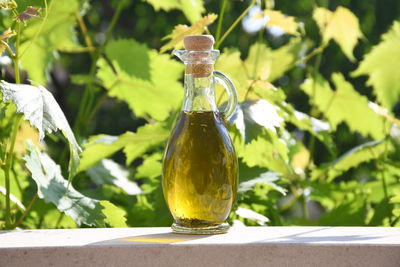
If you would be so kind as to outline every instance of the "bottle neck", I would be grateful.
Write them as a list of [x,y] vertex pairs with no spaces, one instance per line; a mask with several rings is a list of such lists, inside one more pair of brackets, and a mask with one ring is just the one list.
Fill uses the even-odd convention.
[[214,78],[212,74],[204,77],[197,77],[196,75],[185,73],[185,79],[184,84],[185,90],[184,101],[182,111],[217,111],[217,107],[215,97]]

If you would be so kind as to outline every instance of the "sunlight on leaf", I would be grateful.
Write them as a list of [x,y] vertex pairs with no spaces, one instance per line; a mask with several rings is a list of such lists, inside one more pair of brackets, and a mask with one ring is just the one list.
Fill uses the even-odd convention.
[[171,60],[169,56],[164,54],[159,54],[154,50],[148,48],[132,39],[122,39],[109,42],[106,47],[106,56],[111,61],[112,66],[102,57],[98,62],[98,68],[97,77],[101,79],[110,96],[115,97],[126,102],[131,109],[137,116],[142,117],[147,115],[156,120],[162,121],[168,117],[170,111],[176,109],[180,105],[183,94],[183,89],[179,79],[182,77],[183,65],[174,60]]
[[275,172],[266,172],[261,174],[257,177],[253,179],[240,183],[238,189],[238,193],[244,193],[248,191],[253,190],[255,185],[259,183],[265,184],[271,186],[271,188],[279,192],[283,195],[286,195],[286,190],[280,186],[279,186],[273,182],[280,180],[279,179],[279,174]]
[[239,217],[256,221],[258,225],[264,225],[271,220],[268,219],[268,218],[261,214],[249,209],[242,207],[238,207],[238,208],[235,212]]
[[284,120],[277,112],[277,107],[271,104],[267,101],[263,99],[256,101],[247,101],[239,104],[238,110],[231,120],[231,123],[235,124],[236,128],[238,129],[245,141],[245,143],[249,143],[259,135],[262,131],[263,127],[272,131],[276,132],[276,128],[281,127]]
[[324,8],[319,7],[314,10],[313,18],[317,23],[320,29],[323,38],[323,42],[327,43],[332,39],[336,41],[339,45],[344,53],[351,61],[355,61],[353,54],[353,50],[357,43],[359,38],[364,37],[360,29],[359,20],[349,9],[340,6],[333,12],[332,12]]
[[112,155],[123,148],[127,158],[127,164],[129,164],[135,159],[141,155],[165,142],[169,136],[169,132],[160,122],[155,124],[147,124],[139,128],[136,133],[127,132],[119,136],[98,135],[91,137],[87,143],[83,145],[84,149],[82,155],[79,172],[87,169],[94,165],[103,159]]
[[21,35],[21,41],[20,50],[22,67],[28,72],[29,78],[41,84],[45,84],[48,80],[51,67],[53,62],[57,56],[57,51],[66,50],[73,50],[81,47],[78,42],[76,31],[77,22],[74,13],[79,12],[80,4],[78,0],[58,1],[52,1],[49,5],[49,14],[46,21],[40,18],[33,18],[28,22]]
[[398,103],[400,96],[400,69],[398,66],[399,61],[397,56],[394,56],[400,54],[400,21],[395,21],[390,30],[382,36],[382,40],[378,45],[374,46],[370,52],[364,56],[363,60],[357,69],[353,72],[353,76],[368,75],[367,85],[373,86],[373,91],[380,103],[382,103],[387,109],[391,110],[396,103]]
[[164,39],[171,39],[168,43],[161,47],[161,52],[164,52],[171,49],[178,49],[183,48],[183,40],[186,35],[196,35],[201,34],[205,31],[206,27],[212,23],[216,20],[217,16],[216,14],[210,14],[202,18],[190,26],[190,27],[186,25],[177,25],[172,32],[172,33],[164,37]]
[[[346,122],[349,127],[352,131],[356,131],[364,135],[369,135],[376,139],[381,139],[385,136],[384,121],[369,105],[367,98],[355,91],[351,84],[345,80],[342,74],[334,73],[332,79],[336,87],[336,91],[331,90],[329,83],[319,76],[317,80],[307,79],[300,88],[311,97],[314,95],[314,102],[318,109],[323,113],[330,123],[334,131],[341,122]],[[365,118],[368,118],[368,124],[365,123]],[[315,89],[315,94],[313,93]]]
[[178,9],[182,11],[188,19],[192,23],[200,19],[201,18],[201,14],[205,11],[203,0],[189,0],[191,1],[183,0],[162,0],[164,1],[156,0],[144,0],[153,6],[156,11],[160,10],[161,9],[167,11],[169,11],[173,9]]
[[109,159],[104,159],[96,165],[86,171],[86,172],[93,182],[99,186],[105,184],[109,184],[114,185],[120,188],[124,191],[129,195],[136,195],[141,193],[141,190],[137,184],[129,180],[129,174],[128,170],[127,170],[117,163]]
[[123,209],[106,200],[102,200],[101,202],[100,200],[100,205],[103,207],[102,212],[104,214],[105,218],[105,223],[112,227],[124,228],[129,226],[126,224],[126,220],[127,212]]
[[39,197],[43,199],[47,202],[53,203],[60,211],[73,218],[75,222],[79,225],[85,224],[91,226],[95,226],[99,227],[104,226],[104,216],[101,211],[102,207],[99,201],[85,196],[73,188],[72,185],[68,185],[68,181],[64,179],[61,173],[61,168],[46,154],[39,151],[39,149],[30,144],[28,146],[28,153],[24,158],[26,166],[31,173],[33,178],[37,185]]
[[60,130],[67,139],[69,143],[70,152],[69,173],[69,179],[71,179],[75,174],[79,165],[79,153],[81,149],[77,142],[66,118],[63,112],[51,93],[47,89],[42,86],[36,86],[20,84],[13,84],[2,81],[0,83],[0,90],[3,94],[3,102],[12,101],[17,107],[17,113],[24,113],[24,118],[29,121],[32,126],[38,129],[40,141],[44,138],[46,133],[50,134],[59,130]]
[[[11,192],[10,195],[10,201],[12,201],[14,203],[23,211],[26,209],[22,202],[14,195]],[[3,194],[1,195],[6,196],[6,189],[4,187],[0,186],[0,194]]]
[[265,13],[269,18],[269,19],[266,24],[267,27],[278,27],[284,31],[286,33],[294,35],[298,34],[297,30],[299,25],[295,22],[295,18],[291,16],[287,16],[282,13],[281,11],[275,10],[266,10]]
[[255,167],[255,166],[268,168],[270,170],[286,175],[291,173],[290,167],[288,164],[288,147],[278,138],[277,134],[269,130],[264,130],[264,134],[259,136],[248,144],[242,145],[238,144],[234,146],[237,148],[238,157],[242,158],[243,162],[250,167]]

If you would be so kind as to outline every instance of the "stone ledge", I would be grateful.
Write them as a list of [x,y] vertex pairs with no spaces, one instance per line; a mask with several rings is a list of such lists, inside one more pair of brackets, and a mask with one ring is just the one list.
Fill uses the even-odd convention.
[[400,266],[400,228],[372,227],[240,227],[232,228],[228,234],[211,236],[197,236],[172,234],[169,228],[124,228],[45,230],[0,231],[0,266],[138,266],[278,266]]

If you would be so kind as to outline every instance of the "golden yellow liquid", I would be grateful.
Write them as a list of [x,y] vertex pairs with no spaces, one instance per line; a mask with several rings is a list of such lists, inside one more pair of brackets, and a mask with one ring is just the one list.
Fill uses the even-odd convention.
[[217,112],[182,112],[171,135],[164,155],[163,166],[163,188],[164,196],[171,212],[177,224],[184,227],[207,227],[223,223],[227,218],[236,197],[238,177],[238,163],[233,145],[221,114]]

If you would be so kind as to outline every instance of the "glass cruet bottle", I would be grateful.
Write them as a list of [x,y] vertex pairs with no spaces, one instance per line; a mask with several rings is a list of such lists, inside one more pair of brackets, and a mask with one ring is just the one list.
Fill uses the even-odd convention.
[[[214,38],[210,35],[194,35],[184,37],[185,50],[175,50],[174,54],[184,62],[185,68],[184,88],[185,90],[182,110],[171,134],[164,153],[162,176],[163,193],[168,206],[174,218],[172,229],[174,233],[195,234],[214,234],[227,233],[229,225],[226,221],[236,197],[238,182],[238,163],[234,147],[225,124],[237,109],[237,95],[235,87],[230,79],[220,72],[214,70],[214,63],[219,55],[219,50],[213,50]],[[215,99],[215,82],[220,83],[226,90],[228,97],[227,104],[224,111],[218,111]]]

